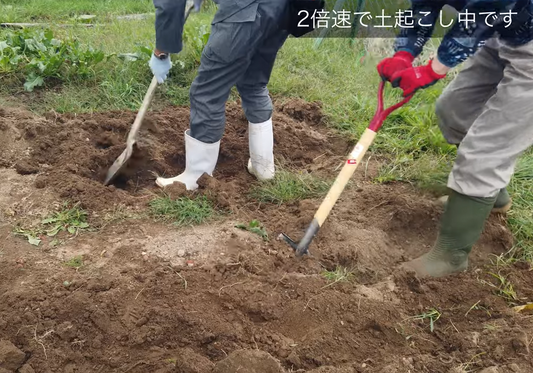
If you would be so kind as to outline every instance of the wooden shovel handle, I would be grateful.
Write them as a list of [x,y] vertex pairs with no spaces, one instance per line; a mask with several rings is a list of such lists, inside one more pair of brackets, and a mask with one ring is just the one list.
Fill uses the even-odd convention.
[[314,216],[320,226],[322,226],[327,217],[360,163],[364,157],[367,151],[375,139],[377,133],[367,128],[358,142],[353,149],[336,179]]
[[156,77],[154,76],[148,89],[145,95],[141,106],[138,112],[129,134],[127,139],[127,143],[131,143],[136,141],[137,135],[140,128],[144,119],[144,117],[151,102],[156,88],[158,83]]

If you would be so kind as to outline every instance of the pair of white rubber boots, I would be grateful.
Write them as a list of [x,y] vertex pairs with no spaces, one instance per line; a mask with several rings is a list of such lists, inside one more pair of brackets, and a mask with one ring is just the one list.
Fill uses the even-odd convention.
[[[158,177],[156,183],[159,187],[163,188],[177,182],[185,184],[187,190],[194,190],[198,188],[197,181],[205,172],[211,177],[218,160],[220,145],[220,141],[210,144],[199,141],[191,137],[188,129],[185,133],[186,167],[182,174],[172,178],[164,178]],[[275,169],[273,151],[273,133],[272,118],[267,121],[262,123],[249,123],[248,129],[250,158],[248,162],[248,171],[261,181],[273,178],[275,173]]]

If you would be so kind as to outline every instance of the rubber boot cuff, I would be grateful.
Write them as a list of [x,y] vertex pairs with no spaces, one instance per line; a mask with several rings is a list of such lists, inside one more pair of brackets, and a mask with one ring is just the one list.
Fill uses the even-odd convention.
[[248,171],[258,179],[262,181],[272,179],[275,174],[275,168],[273,150],[273,130],[272,117],[268,120],[261,123],[253,123],[249,122],[248,130],[249,136],[249,149],[250,157],[248,163]]
[[[502,188],[499,192],[493,207],[491,211],[493,213],[507,213],[510,209],[512,204],[512,200],[506,188]],[[439,198],[439,202],[446,208],[449,196],[443,196]]]

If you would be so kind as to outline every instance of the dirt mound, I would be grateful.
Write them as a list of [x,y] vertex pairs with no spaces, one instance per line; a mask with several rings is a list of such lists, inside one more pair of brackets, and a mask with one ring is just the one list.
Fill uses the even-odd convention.
[[[156,188],[154,182],[156,175],[175,176],[184,170],[185,160],[183,132],[189,127],[189,108],[175,107],[148,116],[139,135],[138,145],[126,170],[108,187],[102,185],[108,169],[125,148],[125,139],[136,114],[130,112],[118,112],[88,115],[65,115],[51,114],[44,118],[37,118],[30,114],[6,109],[0,113],[0,133],[6,146],[0,155],[0,166],[13,167],[21,174],[39,174],[36,183],[37,188],[50,188],[58,193],[61,198],[81,202],[84,207],[93,210],[102,210],[119,204],[130,205],[145,202]],[[300,107],[295,116],[302,120],[296,120],[280,111],[274,115],[275,137],[275,154],[277,159],[296,167],[321,167],[323,163],[314,164],[313,159],[321,155],[326,158],[337,152],[346,152],[347,146],[342,140],[312,129],[304,120],[317,117],[315,108]],[[221,146],[218,165],[214,177],[222,182],[231,181],[235,183],[234,195],[238,196],[254,179],[244,171],[248,160],[247,120],[242,116],[242,110],[235,104],[230,104],[227,111],[227,127]]]

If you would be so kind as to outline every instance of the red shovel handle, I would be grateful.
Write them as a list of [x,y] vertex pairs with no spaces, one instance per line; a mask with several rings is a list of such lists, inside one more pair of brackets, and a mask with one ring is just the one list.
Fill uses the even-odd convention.
[[370,123],[368,128],[375,132],[379,131],[384,121],[388,116],[390,114],[395,110],[409,102],[413,96],[413,94],[409,95],[400,102],[384,110],[383,105],[383,100],[385,83],[386,82],[382,81],[379,86],[378,99],[378,106],[374,117]]

